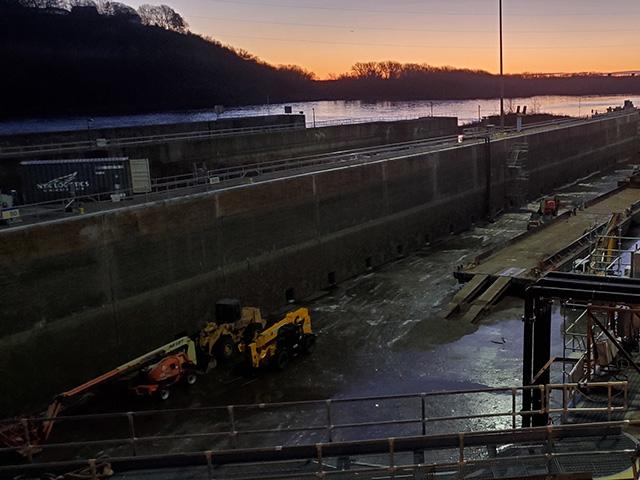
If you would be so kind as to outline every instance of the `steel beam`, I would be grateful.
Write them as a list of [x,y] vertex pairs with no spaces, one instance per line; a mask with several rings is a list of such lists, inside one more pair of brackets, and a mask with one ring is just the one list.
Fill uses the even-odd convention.
[[[458,448],[462,441],[465,447],[473,447],[525,443],[555,441],[564,439],[599,436],[620,435],[629,422],[621,421],[617,422],[544,427],[499,431],[489,431],[460,434],[460,433],[359,441],[311,444],[294,446],[281,446],[266,448],[242,449],[176,454],[112,458],[105,459],[116,473],[141,470],[186,467],[236,465],[253,463],[298,460],[310,460],[321,458],[388,454],[392,447],[394,453]],[[0,467],[0,478],[11,478],[21,475],[41,475],[55,473],[63,473],[86,468],[90,461],[84,460]]]
[[[534,311],[535,319],[533,333],[534,337],[533,340],[534,343],[532,365],[532,374],[543,370],[548,361],[551,357],[551,310],[552,302],[545,298],[537,298],[534,305]],[[532,410],[542,410],[544,401],[542,392],[537,389],[533,391],[533,397]],[[550,372],[548,368],[535,380],[534,384],[539,385],[546,385],[550,383]],[[543,426],[547,424],[548,420],[548,414],[533,415],[533,426]]]

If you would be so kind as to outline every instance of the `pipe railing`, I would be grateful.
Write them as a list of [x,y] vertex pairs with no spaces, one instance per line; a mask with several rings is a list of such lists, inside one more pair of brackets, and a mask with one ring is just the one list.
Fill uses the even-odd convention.
[[[215,129],[187,132],[129,137],[119,137],[115,139],[95,138],[90,140],[70,142],[59,142],[46,144],[26,145],[6,147],[0,147],[0,158],[19,155],[61,152],[77,150],[92,150],[104,148],[111,148],[180,141],[189,140],[195,140],[220,137],[253,134],[268,133],[301,129],[305,129],[305,125],[288,123],[288,124],[269,125],[228,129]],[[99,131],[89,131],[93,134],[99,134]]]
[[[332,442],[337,441],[336,434],[375,427],[410,426],[417,428],[423,436],[429,433],[431,425],[444,422],[464,421],[468,427],[470,420],[497,419],[507,419],[512,429],[517,429],[519,417],[548,414],[561,414],[565,417],[573,413],[606,413],[623,412],[628,409],[628,382],[613,382],[594,382],[587,384],[557,384],[490,388],[455,391],[310,401],[191,408],[187,409],[108,413],[72,416],[24,418],[18,423],[14,420],[0,420],[0,440],[3,432],[23,434],[20,444],[12,444],[0,449],[0,453],[7,452],[19,452],[30,460],[36,452],[73,448],[100,447],[100,448],[128,446],[130,455],[136,456],[140,449],[155,442],[207,439],[222,439],[229,448],[238,448],[240,437],[254,440],[260,436],[275,434],[322,434],[323,441]],[[40,445],[30,440],[31,432],[38,430],[38,425],[55,420],[58,425],[65,422],[88,425],[99,420],[106,420],[114,428],[119,419],[127,432],[125,436],[95,440],[47,442]],[[447,415],[429,415],[429,400],[445,398],[453,402],[453,397],[478,394],[501,395],[509,399],[509,409],[497,412]],[[193,419],[199,414],[204,414],[208,422],[217,419],[218,428],[206,431],[164,435],[144,435],[145,419],[158,416],[164,426],[172,417],[180,415]],[[311,407],[316,418],[303,425],[288,425],[275,428],[243,428],[243,422],[248,420],[241,414],[276,414],[284,409],[299,413]],[[571,393],[577,393],[584,388],[606,388],[608,392],[607,404],[600,407],[579,407],[570,405]],[[367,412],[384,411],[384,402],[397,401],[415,401],[407,414],[401,418],[389,417],[366,419]],[[523,391],[537,392],[542,402],[539,409],[524,411],[519,406]],[[340,421],[340,406],[354,405],[365,419],[358,421]],[[559,408],[552,405],[552,396],[557,390],[562,392],[563,402]],[[615,390],[623,392],[622,403],[611,393]],[[250,416],[251,425],[256,425],[256,417]]]
[[[609,464],[615,459],[622,469],[632,469],[634,479],[638,479],[637,472],[638,449],[623,441],[619,448],[598,449],[596,444],[591,451],[579,443],[579,451],[568,448],[572,442],[587,437],[617,437],[636,422],[630,421],[609,422],[540,427],[515,430],[498,430],[404,437],[391,437],[355,442],[321,443],[232,450],[209,450],[180,454],[174,453],[127,457],[114,457],[102,456],[98,458],[0,467],[0,475],[27,477],[45,473],[84,473],[83,478],[97,480],[106,472],[124,473],[139,470],[157,470],[165,468],[207,467],[207,479],[220,478],[220,467],[233,471],[233,479],[327,478],[335,474],[342,478],[349,473],[355,475],[380,473],[381,478],[413,478],[413,471],[431,475],[446,474],[461,479],[484,469],[505,466],[516,468],[518,464],[546,467],[547,474],[556,471],[552,467],[557,460],[587,458],[592,462],[601,459]],[[526,446],[529,451],[534,445],[538,446],[535,453],[507,455],[468,455],[467,449],[477,447],[495,447],[508,444],[515,447]],[[439,461],[425,462],[424,452],[444,452]],[[340,467],[340,459],[351,458],[353,467]],[[375,455],[375,464],[362,462],[370,455]],[[248,474],[239,469],[254,468]],[[306,468],[300,470],[300,461]]]

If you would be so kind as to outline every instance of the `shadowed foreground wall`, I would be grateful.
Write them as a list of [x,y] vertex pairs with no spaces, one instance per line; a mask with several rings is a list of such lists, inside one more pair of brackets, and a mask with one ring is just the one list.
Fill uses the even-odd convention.
[[[216,298],[236,296],[246,304],[271,309],[283,305],[289,288],[298,299],[328,286],[330,271],[340,281],[376,266],[439,236],[469,228],[473,222],[486,216],[488,207],[495,212],[505,204],[505,162],[513,145],[525,141],[529,144],[530,196],[593,172],[636,158],[638,119],[637,113],[491,143],[490,158],[483,142],[439,151],[315,173],[45,224],[0,231],[0,318],[3,326],[0,341],[0,412],[7,413],[31,401],[41,400],[169,340],[182,331],[195,331],[202,320],[209,318]],[[487,193],[487,164],[491,165],[490,199]]]

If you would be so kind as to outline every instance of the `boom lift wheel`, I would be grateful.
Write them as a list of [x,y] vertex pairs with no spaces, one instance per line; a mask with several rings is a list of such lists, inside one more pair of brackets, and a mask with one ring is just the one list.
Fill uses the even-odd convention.
[[192,385],[196,383],[198,379],[196,373],[189,373],[186,377],[186,381],[188,385]]
[[170,390],[168,389],[160,389],[158,393],[160,400],[165,401],[170,397]]

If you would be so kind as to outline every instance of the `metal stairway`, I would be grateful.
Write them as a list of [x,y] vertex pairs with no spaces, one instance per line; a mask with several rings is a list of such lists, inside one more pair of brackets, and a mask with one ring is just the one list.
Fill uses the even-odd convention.
[[529,179],[528,162],[528,143],[515,143],[512,147],[506,162],[506,173],[505,177],[507,182],[506,193],[508,204],[511,208],[516,208],[526,203]]

